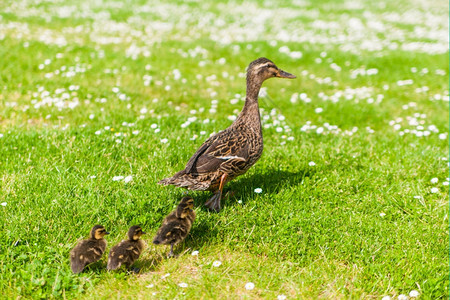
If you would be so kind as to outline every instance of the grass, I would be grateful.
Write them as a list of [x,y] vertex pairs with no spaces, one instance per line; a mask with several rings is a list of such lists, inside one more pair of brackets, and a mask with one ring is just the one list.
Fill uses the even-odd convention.
[[[443,1],[386,3],[358,2],[352,6],[340,1],[287,2],[281,7],[274,2],[184,3],[176,0],[162,3],[67,1],[63,4],[34,1],[0,3],[0,147],[0,288],[5,298],[152,298],[165,299],[213,298],[274,299],[283,294],[289,299],[378,299],[387,295],[395,298],[416,289],[422,299],[444,299],[449,297],[448,218],[448,99],[448,43],[438,39],[439,34],[449,37]],[[182,169],[190,156],[208,135],[227,127],[242,107],[245,90],[244,67],[259,56],[267,56],[281,68],[298,76],[296,80],[272,79],[264,83],[266,94],[260,97],[265,147],[261,160],[247,173],[226,186],[234,192],[219,214],[209,213],[202,205],[210,195],[204,192],[189,192],[195,199],[197,218],[186,241],[177,247],[178,259],[166,259],[168,249],[150,244],[160,223],[182,197],[184,190],[156,185],[157,181]],[[143,238],[149,246],[136,265],[142,269],[139,275],[105,271],[106,257],[79,275],[71,274],[68,253],[94,224],[103,224],[112,234],[106,237],[110,247],[124,238],[128,227],[139,223],[149,234]],[[130,183],[111,180],[118,175],[134,177]],[[376,68],[378,73],[365,76],[363,71]],[[254,290],[244,288],[247,282],[255,283]],[[417,32],[429,32],[426,38],[417,37]],[[214,260],[223,264],[213,267]]]

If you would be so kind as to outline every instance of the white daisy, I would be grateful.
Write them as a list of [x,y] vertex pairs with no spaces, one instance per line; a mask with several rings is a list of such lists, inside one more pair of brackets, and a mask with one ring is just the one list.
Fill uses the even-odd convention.
[[249,290],[253,290],[255,286],[254,283],[250,282],[249,282],[245,284],[245,289]]

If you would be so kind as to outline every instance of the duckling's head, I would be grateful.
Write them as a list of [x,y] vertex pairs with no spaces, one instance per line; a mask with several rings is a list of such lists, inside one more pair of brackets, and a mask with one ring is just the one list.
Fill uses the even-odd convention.
[[194,206],[194,201],[192,197],[187,196],[187,197],[182,198],[182,199],[178,205],[177,208],[176,213],[176,217],[181,218],[185,218],[188,214],[189,212],[193,210]]
[[274,77],[293,79],[297,77],[292,74],[286,72],[278,68],[273,62],[266,58],[262,57],[254,61],[249,64],[247,71],[247,80],[256,80],[262,83],[265,80]]
[[95,225],[91,230],[90,234],[90,238],[99,240],[103,238],[104,236],[110,234],[106,230],[102,225]]
[[129,228],[128,235],[129,239],[134,241],[139,240],[140,237],[144,234],[146,234],[142,229],[140,226],[136,225]]

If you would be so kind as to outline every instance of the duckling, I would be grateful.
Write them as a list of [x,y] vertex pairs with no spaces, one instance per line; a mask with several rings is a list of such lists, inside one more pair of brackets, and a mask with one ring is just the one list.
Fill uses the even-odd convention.
[[85,240],[80,241],[70,252],[71,264],[71,268],[74,273],[78,273],[82,272],[85,267],[89,264],[93,263],[99,260],[103,254],[106,248],[107,244],[106,239],[105,241],[104,236],[109,234],[102,225],[95,225],[90,232],[90,238]]
[[130,228],[128,232],[128,240],[124,240],[118,244],[113,247],[110,251],[107,264],[107,270],[114,270],[120,268],[122,264],[128,268],[138,259],[141,253],[145,246],[145,243],[139,238],[145,233],[140,226],[135,225]]
[[164,220],[155,237],[153,241],[154,244],[159,245],[157,244],[171,245],[170,252],[167,256],[172,257],[173,255],[173,249],[174,245],[184,240],[189,232],[194,221],[196,216],[195,212],[193,209],[193,198],[189,197],[184,197],[179,204],[176,209],[169,214]]
[[247,91],[245,105],[235,121],[226,129],[208,138],[188,161],[184,170],[178,172],[169,178],[162,179],[158,184],[167,185],[173,185],[193,190],[207,190],[215,193],[205,204],[211,211],[220,212],[221,206],[222,190],[226,183],[243,174],[260,158],[263,150],[263,140],[261,123],[258,102],[258,95],[263,82],[267,79],[274,77],[294,79],[296,76],[279,69],[273,62],[266,58],[260,58],[250,63],[247,72]]

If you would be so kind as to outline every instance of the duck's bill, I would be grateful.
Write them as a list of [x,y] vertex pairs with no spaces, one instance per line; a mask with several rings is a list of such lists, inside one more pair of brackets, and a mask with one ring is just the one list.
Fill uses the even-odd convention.
[[109,235],[111,233],[109,232],[105,232],[106,235]]
[[296,78],[296,76],[287,72],[283,71],[284,70],[279,70],[279,73],[277,77],[284,78],[292,79]]

